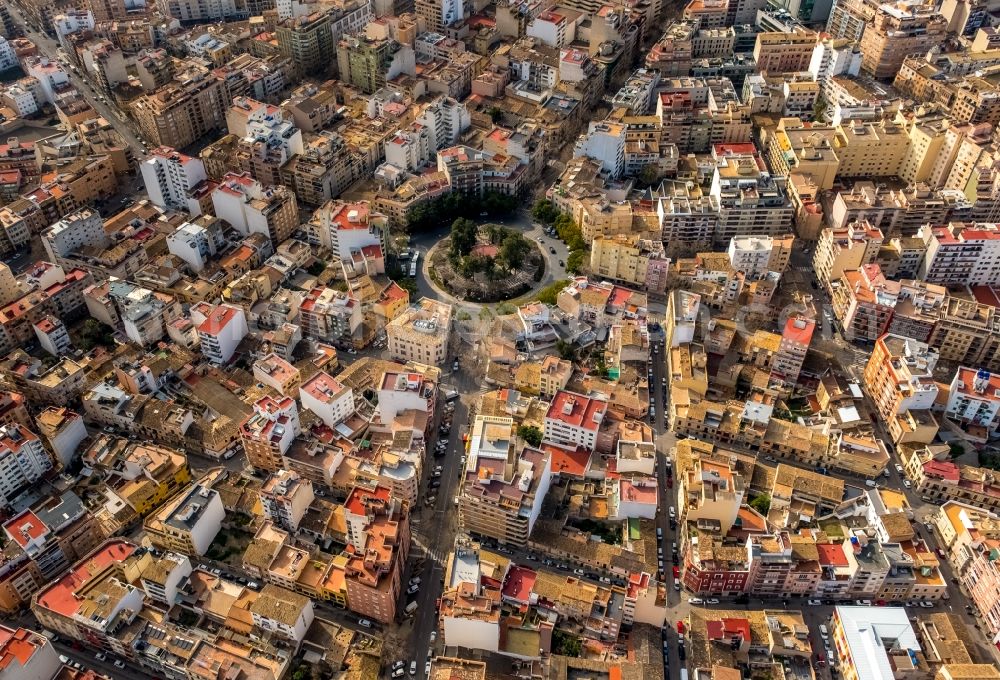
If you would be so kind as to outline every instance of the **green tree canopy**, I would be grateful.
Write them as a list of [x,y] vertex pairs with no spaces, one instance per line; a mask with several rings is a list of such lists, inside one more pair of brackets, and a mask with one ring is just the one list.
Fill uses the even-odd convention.
[[771,503],[771,499],[769,495],[765,494],[761,494],[753,498],[749,503],[749,505],[762,515],[767,517]]
[[518,427],[517,432],[518,437],[525,440],[531,447],[538,447],[541,443],[543,435],[542,431],[538,427],[531,425],[522,425]]

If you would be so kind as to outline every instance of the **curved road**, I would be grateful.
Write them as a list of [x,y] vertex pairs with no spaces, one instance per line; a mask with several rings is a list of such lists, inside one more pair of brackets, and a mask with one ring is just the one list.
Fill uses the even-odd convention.
[[[533,222],[527,209],[521,209],[512,215],[502,218],[476,219],[478,224],[495,223],[521,231],[525,236],[538,244],[545,258],[545,274],[538,288],[568,277],[564,265],[568,254],[568,246],[557,238],[545,235],[540,225],[536,226]],[[483,307],[498,303],[490,303],[484,304],[462,301],[441,291],[428,279],[426,271],[427,261],[426,255],[433,246],[448,235],[450,230],[450,223],[443,223],[437,230],[412,235],[410,239],[411,249],[418,251],[423,262],[419,268],[416,282],[419,296],[451,303],[457,308],[475,313]],[[564,263],[561,267],[559,261]]]

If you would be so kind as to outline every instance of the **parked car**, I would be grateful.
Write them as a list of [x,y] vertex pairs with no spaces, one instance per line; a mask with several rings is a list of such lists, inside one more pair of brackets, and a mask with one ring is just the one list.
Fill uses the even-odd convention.
[[414,676],[416,675],[417,665],[416,661],[414,660],[410,662],[409,669],[409,675]]
[[419,590],[419,585],[417,584],[413,584],[408,587],[407,591],[406,591],[408,595],[412,595],[417,593]]
[[806,602],[810,606],[821,606],[822,604],[823,603],[819,600],[815,599],[811,599]]
[[363,627],[368,628],[372,628],[373,625],[371,621],[363,618],[358,620],[358,624]]
[[922,608],[933,608],[936,606],[934,602],[926,601],[921,601],[918,605]]
[[126,669],[126,665],[122,660],[118,659],[117,658],[114,662],[114,666],[120,669]]
[[689,597],[687,601],[688,601],[689,604],[695,605],[699,605],[704,604],[704,600],[702,598],[694,597]]
[[711,605],[718,605],[720,602],[720,600],[715,598],[711,598],[706,600],[706,604]]
[[95,654],[95,659],[102,662],[104,662],[108,659],[104,653],[99,652]]

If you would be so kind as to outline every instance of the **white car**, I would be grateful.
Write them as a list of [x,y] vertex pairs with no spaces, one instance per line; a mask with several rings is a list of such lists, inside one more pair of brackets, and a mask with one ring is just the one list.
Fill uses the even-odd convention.
[[417,576],[419,577],[414,577],[410,579],[409,584],[411,586],[416,585],[420,585],[421,581],[421,577]]
[[95,659],[99,661],[103,662],[107,660],[106,654],[98,652],[100,653],[95,654]]
[[811,599],[806,603],[810,606],[818,606],[822,605],[822,604],[821,600]]
[[895,466],[894,466],[896,470],[899,474],[903,474],[905,472],[904,471],[903,467],[899,464],[895,464]]
[[912,484],[909,479],[904,479],[903,482],[904,487],[908,489],[912,488]]
[[368,628],[372,628],[373,623],[369,620],[363,618],[358,620],[358,624],[363,627]]
[[922,608],[933,608],[936,606],[935,603],[928,601],[922,601],[918,604]]
[[417,593],[419,590],[419,584],[415,584],[408,587],[407,591],[406,591],[408,595],[412,595]]
[[126,665],[123,661],[119,660],[115,660],[114,662],[114,666],[120,669],[125,669]]
[[716,605],[720,604],[720,600],[715,598],[711,598],[706,600],[706,604],[711,605]]
[[687,600],[689,604],[695,605],[699,605],[704,604],[704,599],[695,597],[691,597]]

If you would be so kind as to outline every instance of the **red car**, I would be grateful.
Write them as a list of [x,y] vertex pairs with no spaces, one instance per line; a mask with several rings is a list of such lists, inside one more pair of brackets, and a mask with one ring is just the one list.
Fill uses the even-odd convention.
[[675,578],[679,578],[680,576],[679,566],[673,566],[672,568],[673,572],[673,577]]

